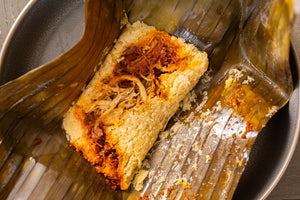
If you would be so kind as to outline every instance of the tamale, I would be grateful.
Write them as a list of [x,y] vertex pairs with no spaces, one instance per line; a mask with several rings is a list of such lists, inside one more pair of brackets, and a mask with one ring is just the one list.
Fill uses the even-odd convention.
[[198,51],[193,45],[184,43],[182,39],[178,39],[143,23],[137,22],[132,25],[128,25],[96,74],[76,103],[67,113],[64,119],[63,124],[71,144],[78,151],[82,152],[84,156],[98,172],[103,173],[114,188],[128,189],[134,174],[140,167],[143,160],[157,138],[159,131],[163,130],[169,119],[175,114],[180,102],[195,85],[208,66],[208,61],[206,53]]

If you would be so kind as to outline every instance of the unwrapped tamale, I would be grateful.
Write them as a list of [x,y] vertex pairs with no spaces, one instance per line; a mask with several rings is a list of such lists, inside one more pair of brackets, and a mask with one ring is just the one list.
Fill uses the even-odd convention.
[[127,26],[122,34],[94,77],[74,105],[67,113],[63,121],[63,125],[71,145],[84,156],[99,173],[103,173],[107,180],[114,188],[127,189],[136,171],[141,165],[143,160],[157,138],[158,133],[165,127],[169,119],[175,114],[180,102],[195,85],[208,66],[208,61],[206,53],[199,52],[193,45],[185,43],[183,39],[178,38],[139,22]]

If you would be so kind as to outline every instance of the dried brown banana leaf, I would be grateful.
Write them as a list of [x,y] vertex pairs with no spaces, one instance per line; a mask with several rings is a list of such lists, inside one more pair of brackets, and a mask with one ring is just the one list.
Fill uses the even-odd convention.
[[145,197],[164,198],[168,197],[178,199],[190,198],[205,199],[231,199],[233,195],[250,154],[251,148],[258,134],[277,110],[286,104],[293,92],[292,78],[289,63],[289,52],[290,38],[294,17],[292,1],[288,0],[273,0],[269,1],[261,1],[243,27],[242,31],[237,36],[230,48],[220,69],[213,77],[207,90],[197,91],[203,89],[199,86],[193,91],[200,94],[190,110],[179,114],[169,126],[166,132],[161,135],[163,139],[159,140],[149,156],[150,170],[151,177],[146,181],[144,189],[140,195]]
[[[86,170],[88,166],[78,157],[74,156],[72,149],[66,148],[65,134],[60,132],[60,120],[71,104],[78,96],[86,83],[94,73],[95,69],[106,54],[119,34],[121,29],[121,20],[123,16],[123,9],[120,1],[102,1],[86,0],[85,31],[80,41],[71,49],[51,62],[37,68],[16,79],[5,84],[0,87],[0,162],[0,199],[5,199],[22,194],[22,190],[17,192],[27,175],[38,173],[42,168],[45,173],[39,174],[42,181],[44,176],[47,183],[51,185],[51,180],[56,181],[56,178],[59,174],[59,169],[69,165],[72,168],[80,162],[82,168]],[[36,188],[41,189],[32,191],[36,199],[38,197],[43,198],[51,187],[45,190],[45,182],[40,181]],[[61,177],[64,173],[67,177],[74,176],[76,171],[63,170]],[[66,164],[65,159],[71,156],[70,162]],[[60,187],[59,180],[55,186]],[[44,145],[38,145],[42,140]],[[37,160],[41,165],[35,165]],[[48,179],[51,173],[52,178]],[[48,170],[44,170],[46,165]],[[31,179],[26,179],[28,183]],[[30,187],[29,183],[26,187]]]

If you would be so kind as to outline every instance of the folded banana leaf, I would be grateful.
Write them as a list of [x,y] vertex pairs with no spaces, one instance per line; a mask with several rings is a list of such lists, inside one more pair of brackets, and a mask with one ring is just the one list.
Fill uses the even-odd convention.
[[194,89],[194,93],[199,94],[192,108],[188,111],[178,114],[178,118],[171,122],[164,135],[168,135],[166,139],[159,140],[149,156],[150,169],[152,176],[146,181],[144,189],[139,196],[161,198],[168,196],[171,199],[195,198],[200,199],[231,199],[247,162],[253,144],[258,134],[268,121],[279,109],[285,105],[290,98],[293,90],[292,78],[289,63],[290,38],[294,17],[292,1],[286,0],[266,0],[260,2],[231,45],[220,69],[213,75],[212,80],[205,91],[200,85]]
[[[0,198],[59,199],[135,199],[140,197],[156,199],[190,198],[205,199],[231,199],[250,152],[251,147],[258,133],[274,113],[287,102],[293,89],[288,62],[289,39],[293,15],[291,2],[287,0],[253,1],[228,0],[160,1],[156,0],[150,1],[137,0],[133,1],[108,1],[86,0],[86,32],[80,42],[66,54],[54,61],[51,67],[44,66],[0,87],[0,131],[1,135],[0,174]],[[141,192],[131,191],[115,192],[105,185],[104,178],[100,175],[77,153],[67,146],[64,134],[60,128],[60,119],[93,73],[95,67],[101,60],[120,32],[121,12],[124,8],[131,22],[141,20],[148,24],[185,39],[210,55],[210,71],[199,83],[192,93],[197,96],[190,110],[178,112],[149,154],[147,168],[150,172]],[[47,124],[53,127],[59,128],[44,130]],[[93,16],[93,20],[87,19]]]
[[[68,165],[64,160],[74,153],[70,149],[66,148],[67,143],[64,134],[61,130],[61,119],[72,103],[79,95],[86,82],[92,77],[98,64],[104,57],[120,33],[121,27],[121,20],[123,16],[123,9],[121,1],[102,1],[86,0],[85,31],[80,41],[72,48],[64,54],[52,61],[31,71],[20,77],[5,84],[0,87],[0,174],[0,199],[13,198],[17,198],[19,195],[23,197],[22,190],[18,191],[26,177],[44,170],[37,180],[45,178],[48,184],[54,183],[60,172],[55,170],[77,163],[73,159]],[[46,187],[43,181],[38,182],[42,185],[36,185],[37,190],[33,190],[30,179],[26,179],[30,182],[25,186],[31,188],[34,198],[43,198],[51,187]],[[65,170],[61,173],[65,173],[69,176],[73,175]],[[52,179],[47,179],[50,172]],[[44,145],[39,145],[42,141]],[[73,155],[78,161],[78,157]],[[32,170],[37,167],[37,171]],[[84,164],[81,160],[80,163]],[[43,191],[39,188],[42,187]]]

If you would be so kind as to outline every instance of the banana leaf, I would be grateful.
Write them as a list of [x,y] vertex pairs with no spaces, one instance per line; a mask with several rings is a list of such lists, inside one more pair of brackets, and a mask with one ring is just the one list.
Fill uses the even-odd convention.
[[[292,4],[289,0],[251,1],[230,0],[158,1],[106,1],[86,0],[86,19],[85,34],[78,44],[67,53],[52,62],[51,67],[45,65],[19,78],[0,87],[0,131],[1,135],[0,174],[0,199],[23,197],[31,199],[135,199],[142,197],[168,198],[231,199],[258,133],[276,111],[286,104],[293,90],[288,61],[289,40],[293,18]],[[179,112],[170,122],[164,133],[152,149],[147,159],[151,176],[146,179],[143,190],[139,193],[133,190],[113,192],[106,184],[103,177],[95,172],[89,164],[77,153],[68,147],[64,134],[60,128],[60,119],[92,75],[96,66],[101,61],[120,32],[122,9],[127,13],[130,23],[139,20],[187,40],[208,53],[210,58],[210,70],[193,90],[197,97],[190,110]]]
[[[78,156],[73,155],[72,149],[67,148],[67,143],[64,134],[61,130],[61,119],[72,103],[79,95],[87,81],[92,77],[98,64],[104,57],[113,44],[121,30],[121,20],[123,16],[123,8],[120,1],[96,1],[86,0],[85,31],[80,41],[71,49],[51,62],[37,68],[16,79],[5,84],[0,87],[0,160],[1,178],[0,199],[10,198],[15,195],[21,195],[17,191],[19,182],[23,183],[22,176],[26,176],[44,170],[42,174],[38,177],[41,181],[32,192],[35,198],[46,197],[49,187],[41,192],[40,187],[45,188],[45,184],[44,180],[51,185],[60,175],[73,176],[76,171],[69,172],[65,170],[61,174],[59,169],[63,167],[75,167],[71,165],[78,164]],[[73,158],[68,165],[64,159],[70,158],[71,154]],[[85,163],[80,160],[81,166],[84,170]],[[52,195],[60,195],[57,193],[52,193]],[[42,142],[45,145],[37,145]],[[98,180],[104,180],[101,176]],[[50,173],[52,177],[49,180]]]
[[178,114],[178,118],[171,122],[167,131],[168,137],[157,142],[156,146],[149,155],[150,169],[155,174],[146,181],[144,189],[140,195],[145,195],[159,197],[163,196],[167,193],[169,197],[182,199],[185,197],[203,199],[231,199],[233,195],[250,154],[252,146],[258,134],[272,116],[287,103],[291,96],[293,89],[292,77],[289,64],[289,50],[290,38],[294,17],[292,1],[272,0],[270,1],[261,1],[257,6],[229,48],[222,65],[213,75],[212,80],[204,91],[199,83],[194,90],[198,97],[191,110]]

